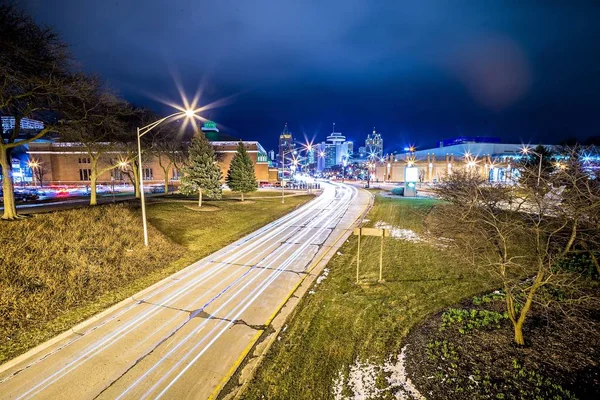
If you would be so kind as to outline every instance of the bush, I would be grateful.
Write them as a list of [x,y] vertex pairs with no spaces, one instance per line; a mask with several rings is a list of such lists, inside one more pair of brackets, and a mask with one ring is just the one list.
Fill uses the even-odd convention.
[[403,196],[404,194],[404,187],[394,187],[391,191],[392,194],[395,195]]

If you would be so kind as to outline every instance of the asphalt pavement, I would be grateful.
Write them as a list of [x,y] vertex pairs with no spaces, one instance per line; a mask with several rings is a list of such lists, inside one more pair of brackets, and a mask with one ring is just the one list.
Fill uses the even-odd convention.
[[322,194],[314,200],[219,251],[191,265],[170,277],[18,358],[0,366],[0,398],[13,399],[37,398],[44,399],[159,399],[206,399],[214,396],[292,293],[312,265],[325,254],[330,256],[343,241],[338,239],[348,233],[369,203],[370,195],[365,191],[347,185],[324,184]]

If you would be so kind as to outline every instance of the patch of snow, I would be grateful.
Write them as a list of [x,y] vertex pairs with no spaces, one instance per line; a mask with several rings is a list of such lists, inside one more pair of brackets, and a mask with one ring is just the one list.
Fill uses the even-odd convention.
[[337,254],[338,255],[342,255],[342,253],[338,251]]
[[[402,349],[395,364],[391,356],[383,365],[380,365],[357,359],[350,368],[347,378],[340,370],[336,379],[334,379],[332,391],[335,400],[366,400],[377,397],[388,391],[392,393],[397,400],[425,400],[425,398],[416,388],[408,377],[405,367],[406,353],[405,353],[407,346]],[[388,387],[382,389],[376,387],[377,377],[381,373],[385,374]],[[350,396],[343,396],[345,386],[353,394]]]
[[412,242],[422,242],[423,240],[417,233],[411,230],[394,227],[386,222],[381,221],[377,221],[373,227],[381,229],[386,229],[390,230],[391,237],[398,239],[405,240]]
[[316,281],[316,285],[315,286],[319,285],[328,275],[329,273],[329,269],[325,268],[323,271],[323,273],[318,277]]

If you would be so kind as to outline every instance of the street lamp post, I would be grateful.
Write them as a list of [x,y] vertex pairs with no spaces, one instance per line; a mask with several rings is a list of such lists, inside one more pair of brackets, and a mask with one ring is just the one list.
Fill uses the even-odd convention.
[[39,166],[39,164],[36,160],[32,160],[28,162],[28,165],[32,171],[32,177],[33,185],[35,188],[36,184],[36,170]]
[[529,147],[524,147],[522,150],[523,153],[527,155],[529,153],[531,153],[536,155],[540,158],[539,159],[538,173],[537,184],[538,189],[540,185],[541,172],[542,166],[542,161],[543,155],[528,148]]
[[144,180],[142,162],[141,141],[141,137],[148,133],[154,128],[169,119],[174,117],[181,116],[192,117],[196,114],[194,110],[185,110],[170,115],[145,126],[141,128],[139,127],[136,128],[137,136],[138,157],[139,177],[140,195],[142,211],[144,242],[146,247],[149,245],[145,202],[144,187]]

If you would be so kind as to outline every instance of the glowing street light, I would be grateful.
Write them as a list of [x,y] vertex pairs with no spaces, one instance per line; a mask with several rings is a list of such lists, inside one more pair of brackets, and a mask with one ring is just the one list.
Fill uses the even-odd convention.
[[148,133],[154,128],[166,121],[170,119],[175,119],[184,116],[189,119],[199,117],[195,114],[200,110],[198,109],[186,108],[165,117],[147,125],[141,128],[137,127],[138,162],[139,170],[139,180],[141,201],[144,237],[144,243],[146,247],[149,245],[148,238],[147,220],[146,216],[145,199],[143,181],[144,181],[141,148],[141,137]]
[[36,171],[39,166],[40,166],[39,162],[34,159],[30,159],[27,164],[28,166],[32,171],[33,185],[36,186]]

